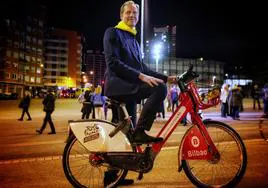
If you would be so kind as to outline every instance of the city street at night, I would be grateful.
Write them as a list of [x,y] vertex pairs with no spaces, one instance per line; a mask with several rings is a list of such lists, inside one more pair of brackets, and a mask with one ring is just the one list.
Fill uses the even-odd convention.
[[[10,100],[0,101],[0,134],[1,138],[0,143],[0,187],[10,188],[11,187],[72,187],[66,178],[65,178],[61,162],[63,150],[68,133],[68,120],[75,120],[80,118],[81,114],[80,110],[81,106],[76,99],[57,99],[56,104],[56,109],[52,116],[56,129],[57,135],[47,135],[50,129],[48,124],[42,135],[37,135],[35,130],[40,128],[45,114],[42,110],[42,99],[33,99],[30,108],[30,113],[32,117],[33,121],[27,121],[26,116],[24,121],[18,121],[22,111],[18,107],[19,100]],[[220,118],[219,105],[215,108],[204,111],[204,118],[209,118],[225,122],[238,131],[245,143],[248,156],[248,164],[246,174],[238,186],[242,188],[247,187],[268,187],[268,166],[267,162],[268,148],[268,143],[261,138],[258,129],[258,119],[263,112],[259,110],[252,111],[252,99],[244,99],[244,112],[240,112],[240,121],[235,121],[230,118]],[[157,158],[153,170],[149,173],[144,175],[143,179],[128,187],[194,187],[188,179],[183,171],[179,173],[178,169],[177,154],[180,141],[184,133],[190,126],[179,126],[174,133]],[[158,130],[163,126],[165,121],[159,118],[155,122],[150,134],[155,135]],[[166,116],[170,116],[169,112]]]

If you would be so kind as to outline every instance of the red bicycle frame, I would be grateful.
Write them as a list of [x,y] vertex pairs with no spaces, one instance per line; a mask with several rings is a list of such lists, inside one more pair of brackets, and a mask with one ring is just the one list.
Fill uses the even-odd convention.
[[[197,159],[212,160],[214,156],[218,156],[219,153],[207,131],[207,130],[199,114],[197,113],[199,109],[205,109],[216,105],[220,102],[218,98],[211,101],[207,104],[203,103],[200,98],[195,85],[193,81],[192,81],[187,84],[187,88],[185,92],[181,92],[180,95],[181,99],[182,99],[180,104],[176,110],[168,120],[157,135],[157,137],[162,137],[165,139],[159,143],[152,143],[152,150],[157,154],[160,152],[162,147],[166,142],[170,136],[182,120],[190,112],[191,119],[193,126],[187,130],[182,139],[180,146],[179,153],[183,155],[179,155],[179,164],[182,159],[193,159],[191,160]],[[141,152],[143,150],[139,147],[137,147],[138,152]]]

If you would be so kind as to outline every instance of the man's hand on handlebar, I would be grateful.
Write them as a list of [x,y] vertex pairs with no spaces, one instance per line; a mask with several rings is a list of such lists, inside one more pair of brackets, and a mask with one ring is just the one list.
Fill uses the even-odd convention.
[[164,83],[164,81],[160,79],[150,76],[146,75],[142,73],[140,73],[139,78],[140,80],[150,85],[151,87],[158,86],[158,83]]
[[172,83],[176,83],[177,77],[178,76],[173,75],[175,76],[168,76],[167,82]]
[[[159,85],[157,84],[160,83],[164,83],[164,81],[160,79],[150,76],[146,75],[142,73],[140,73],[139,78],[142,81],[148,84],[152,87]],[[176,83],[176,78],[178,77],[174,76],[168,76],[167,81],[167,82],[172,83]]]

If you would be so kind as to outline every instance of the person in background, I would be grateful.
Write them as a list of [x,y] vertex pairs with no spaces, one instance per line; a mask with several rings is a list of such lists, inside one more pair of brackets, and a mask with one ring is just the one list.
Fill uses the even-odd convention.
[[[172,113],[174,113],[174,111],[178,108],[179,96],[179,91],[176,85],[172,85],[171,89],[170,90],[170,96],[172,104]],[[176,108],[173,107],[176,106]]]
[[254,110],[257,102],[258,106],[259,111],[261,109],[260,100],[260,90],[258,85],[256,84],[255,84],[252,91],[253,104],[253,108]]
[[102,110],[101,110],[103,106],[103,101],[102,88],[99,84],[95,90],[94,95],[94,97],[93,104],[95,108],[95,113],[96,111],[97,118],[101,119],[103,118],[102,114]]
[[157,112],[157,117],[161,117],[161,113],[162,114],[162,118],[165,119],[165,112],[164,101],[163,101],[160,106],[158,111]]
[[32,119],[30,115],[29,110],[31,99],[31,93],[29,91],[25,91],[25,95],[21,101],[19,107],[22,108],[22,112],[21,117],[17,120],[22,121],[23,121],[24,115],[26,113],[28,117],[28,121],[31,121]]
[[263,88],[262,90],[263,102],[264,105],[263,109],[264,115],[267,119],[268,117],[268,83],[266,83]]
[[91,111],[93,101],[92,100],[92,95],[90,90],[85,90],[84,96],[82,97],[84,97],[82,111],[82,118],[80,119],[85,119],[83,118],[89,119],[89,118]]
[[[88,83],[86,83],[83,91],[80,95],[79,94],[78,101],[81,105],[82,103],[81,113],[82,111],[82,119],[84,119],[86,117],[88,119],[91,112],[92,112],[93,100],[92,88],[92,84]],[[85,98],[85,94],[87,93],[87,95]]]
[[227,99],[229,94],[229,89],[227,84],[223,84],[221,90],[220,100],[221,102],[221,117],[222,117],[226,118],[228,113],[228,103]]
[[241,104],[243,95],[242,97],[242,95],[240,91],[240,88],[236,85],[232,88],[231,93],[231,99],[230,99],[231,101],[232,111],[231,115],[234,120],[239,120],[239,111]]
[[52,120],[51,115],[54,112],[55,108],[55,102],[56,98],[54,93],[52,89],[50,88],[49,87],[47,95],[45,97],[42,102],[42,103],[44,107],[43,111],[44,110],[46,114],[44,119],[43,122],[41,129],[35,131],[39,134],[43,134],[42,133],[46,127],[47,122],[49,123],[51,130],[52,131],[47,134],[56,134],[55,128]]

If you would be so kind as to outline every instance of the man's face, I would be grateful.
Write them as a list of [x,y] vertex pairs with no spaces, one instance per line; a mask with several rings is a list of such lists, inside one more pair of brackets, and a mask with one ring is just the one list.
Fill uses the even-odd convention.
[[139,14],[136,6],[132,4],[131,4],[124,6],[124,11],[120,16],[122,21],[130,27],[135,27],[138,21]]

